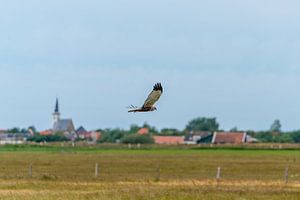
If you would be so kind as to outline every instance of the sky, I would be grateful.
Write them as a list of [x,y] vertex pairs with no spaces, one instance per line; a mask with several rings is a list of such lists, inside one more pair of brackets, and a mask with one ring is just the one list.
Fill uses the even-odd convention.
[[[36,126],[38,130],[51,129],[55,98],[59,98],[62,118],[72,118],[77,128],[81,125],[90,130],[101,128],[127,128],[132,124],[142,125],[145,121],[159,128],[167,128],[174,127],[182,130],[190,120],[196,117],[216,117],[222,129],[227,130],[234,127],[245,130],[267,130],[275,119],[280,119],[284,130],[300,129],[300,39],[300,2],[296,0],[213,0],[209,1],[199,0],[154,0],[150,1],[132,0],[112,0],[108,1],[90,0],[43,0],[16,0],[4,1],[0,0],[0,111],[0,128]],[[161,82],[164,88],[164,93],[157,105],[157,112],[129,114],[126,107],[132,104],[138,106],[142,104],[156,82]]]

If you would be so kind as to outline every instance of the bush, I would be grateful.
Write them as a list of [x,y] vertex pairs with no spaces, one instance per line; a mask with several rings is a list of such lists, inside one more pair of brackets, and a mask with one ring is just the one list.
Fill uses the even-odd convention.
[[33,136],[32,136],[27,139],[27,141],[38,142],[45,142],[43,141],[50,142],[65,141],[69,141],[69,139],[63,135],[62,134],[48,135],[45,136],[37,134]]
[[122,143],[129,144],[153,144],[154,142],[153,138],[149,135],[145,135],[131,134],[126,136],[122,139]]

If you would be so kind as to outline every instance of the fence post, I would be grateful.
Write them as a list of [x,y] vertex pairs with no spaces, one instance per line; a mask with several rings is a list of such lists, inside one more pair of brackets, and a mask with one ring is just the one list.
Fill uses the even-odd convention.
[[160,166],[158,165],[156,169],[156,179],[154,180],[159,181],[160,181]]
[[95,178],[97,178],[99,174],[99,164],[97,162],[95,165]]
[[284,180],[286,185],[288,183],[289,171],[289,167],[288,165],[285,169]]
[[221,167],[218,167],[217,169],[216,180],[219,181],[221,177]]
[[32,163],[31,165],[30,163],[29,168],[28,174],[31,179],[32,177]]

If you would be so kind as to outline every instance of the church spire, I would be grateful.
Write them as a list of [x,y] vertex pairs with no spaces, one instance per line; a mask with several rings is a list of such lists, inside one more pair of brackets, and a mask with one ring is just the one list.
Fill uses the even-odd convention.
[[54,109],[53,117],[54,123],[57,123],[60,119],[59,104],[58,98],[56,98],[55,111]]
[[59,102],[57,97],[56,100],[55,111],[53,112],[58,113],[59,113]]

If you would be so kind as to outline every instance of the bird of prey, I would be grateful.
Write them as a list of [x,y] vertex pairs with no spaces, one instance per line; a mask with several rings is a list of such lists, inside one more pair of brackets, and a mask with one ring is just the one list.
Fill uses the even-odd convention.
[[163,89],[161,83],[156,83],[153,88],[152,92],[150,93],[148,97],[145,101],[142,107],[140,108],[133,106],[129,107],[132,109],[127,112],[147,112],[157,110],[157,109],[154,105],[159,99],[163,92]]

